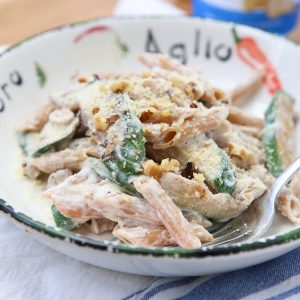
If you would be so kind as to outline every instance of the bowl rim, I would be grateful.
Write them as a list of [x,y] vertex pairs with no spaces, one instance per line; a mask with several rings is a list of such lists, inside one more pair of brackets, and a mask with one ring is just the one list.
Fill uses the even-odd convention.
[[[196,249],[185,249],[178,247],[141,247],[126,245],[118,241],[107,241],[97,240],[80,234],[67,231],[56,228],[35,220],[25,214],[18,212],[4,200],[0,198],[0,212],[22,225],[46,235],[51,238],[54,238],[66,241],[82,247],[87,247],[103,251],[107,251],[115,253],[124,253],[132,255],[148,255],[157,257],[170,256],[176,258],[200,258],[212,256],[222,256],[264,249],[273,246],[277,246],[290,243],[300,239],[300,227],[279,235],[273,235],[250,242],[229,244],[230,245],[206,246]],[[55,32],[83,25],[87,25],[103,21],[137,20],[141,21],[146,20],[170,20],[179,19],[188,20],[194,22],[208,22],[215,23],[221,26],[225,24],[233,24],[235,23],[214,20],[203,18],[195,18],[188,16],[111,16],[107,17],[102,17],[73,23],[64,25],[40,32],[25,39],[9,47],[0,54],[0,59],[15,49],[21,46],[25,43],[34,39],[38,39],[46,34]],[[265,32],[259,29],[253,28],[246,25],[236,24],[236,26],[250,30],[254,32],[260,33],[275,37],[297,47],[297,43],[275,34]]]

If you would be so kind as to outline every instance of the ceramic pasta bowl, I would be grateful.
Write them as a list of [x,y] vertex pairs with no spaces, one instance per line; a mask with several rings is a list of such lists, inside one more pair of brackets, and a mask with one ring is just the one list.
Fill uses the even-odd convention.
[[[95,235],[77,231],[66,231],[56,227],[51,212],[51,201],[40,196],[41,188],[22,176],[21,167],[21,154],[16,135],[17,130],[50,94],[68,87],[79,74],[86,75],[102,72],[139,72],[145,70],[144,66],[138,62],[137,57],[141,52],[158,52],[166,54],[195,69],[199,69],[214,84],[226,90],[232,90],[240,83],[251,79],[253,71],[240,55],[236,38],[249,36],[264,52],[274,67],[286,91],[296,99],[296,108],[300,109],[298,74],[300,67],[300,52],[297,45],[283,38],[243,26],[207,20],[184,17],[176,18],[107,18],[69,25],[37,35],[10,48],[0,56],[0,156],[0,212],[33,237],[52,248],[76,259],[101,267],[124,272],[147,275],[164,276],[191,276],[218,273],[246,267],[266,261],[288,252],[300,245],[300,229],[278,214],[270,230],[258,241],[215,246],[204,246],[198,249],[183,249],[179,247],[151,247],[145,248],[126,245],[115,239],[109,234]],[[249,101],[241,104],[244,109],[261,118],[270,102],[270,91],[278,84],[273,82],[261,88],[255,95],[255,101]],[[296,153],[299,154],[300,144],[296,144]],[[300,133],[296,132],[296,141]]]

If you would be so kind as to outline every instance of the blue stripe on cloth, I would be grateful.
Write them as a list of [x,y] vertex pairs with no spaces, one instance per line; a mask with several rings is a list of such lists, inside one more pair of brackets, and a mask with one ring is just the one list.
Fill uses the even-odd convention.
[[296,263],[300,260],[300,248],[286,255],[263,264],[245,269],[224,274],[216,277],[201,284],[185,295],[177,300],[182,299],[188,300],[191,299],[211,299],[209,300],[218,299],[239,299],[246,296],[263,290],[271,287],[287,279],[300,273],[300,264]]
[[294,295],[298,294],[300,291],[300,286],[296,287],[290,290],[286,291],[285,292],[278,295],[274,297],[266,299],[267,300],[282,300]]
[[[123,299],[138,299],[147,300],[155,297],[155,299],[166,299],[162,297],[166,295],[165,291],[169,290],[167,295],[185,295],[177,299],[221,299],[239,299],[246,296],[253,297],[260,300],[259,293],[267,289],[273,288],[283,282],[295,276],[300,274],[300,248],[286,255],[256,266],[250,267],[243,270],[236,271],[216,276],[207,280],[198,285],[197,282],[202,277],[180,278],[175,279],[159,278],[146,288],[138,291]],[[271,298],[273,300],[282,299],[299,293],[300,289],[300,281],[299,286],[292,288],[284,284],[280,294]],[[186,290],[182,289],[183,286],[188,287]]]
[[162,292],[172,288],[178,288],[182,286],[186,285],[196,280],[198,278],[196,277],[191,277],[187,278],[179,279],[173,281],[169,281],[165,283],[161,284],[150,290],[139,298],[141,300],[148,300],[155,296],[156,295]]
[[153,282],[144,288],[137,291],[124,298],[121,299],[123,300],[129,300],[138,295],[142,293],[148,289],[156,282],[161,278],[155,278],[157,279],[153,280]]
[[129,300],[134,298],[132,297],[135,297],[147,290],[150,286],[147,286],[147,287],[137,291],[128,296],[124,298],[121,299],[123,300]]

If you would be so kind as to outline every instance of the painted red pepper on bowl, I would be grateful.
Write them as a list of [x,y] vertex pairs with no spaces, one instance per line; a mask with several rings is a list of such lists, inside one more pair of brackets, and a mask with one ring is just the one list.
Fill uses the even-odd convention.
[[97,25],[87,29],[75,37],[74,42],[76,45],[87,37],[93,34],[98,33],[109,32],[114,35],[116,43],[120,50],[125,54],[127,54],[129,50],[128,51],[128,46],[123,42],[118,34],[114,30],[114,29],[105,25]]
[[266,74],[265,77],[265,84],[268,90],[272,95],[279,91],[282,87],[281,81],[278,75],[276,70],[267,56],[260,48],[254,39],[250,37],[240,37],[237,32],[235,27],[233,27],[232,32],[236,46],[237,52],[240,58],[253,69],[257,69],[262,68],[264,69]]

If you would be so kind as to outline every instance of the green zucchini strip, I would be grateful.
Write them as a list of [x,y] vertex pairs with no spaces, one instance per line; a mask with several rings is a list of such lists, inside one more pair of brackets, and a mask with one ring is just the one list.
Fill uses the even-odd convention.
[[113,150],[102,158],[104,164],[111,173],[112,179],[113,181],[131,192],[137,192],[132,184],[132,180],[134,176],[139,174],[142,170],[142,166],[141,164],[145,159],[145,140],[141,122],[136,116],[133,111],[132,102],[127,95],[120,94],[116,94],[117,102],[116,111],[120,117],[110,128],[107,138],[109,142],[113,144]]
[[60,228],[65,230],[70,231],[74,229],[80,225],[78,224],[71,219],[66,217],[62,215],[54,204],[53,204],[51,208],[51,210],[56,226]]
[[34,157],[38,157],[48,152],[61,146],[72,139],[74,135],[79,124],[79,118],[77,115],[68,126],[64,127],[60,127],[53,126],[53,128],[47,132],[47,136],[43,137],[41,132],[19,132],[18,135],[19,140],[19,144],[24,154],[28,156]]
[[[267,167],[274,177],[278,177],[293,159],[292,154],[289,149],[289,140],[293,137],[285,135],[282,135],[282,132],[292,135],[293,132],[289,132],[289,128],[293,130],[293,122],[291,114],[293,113],[293,99],[289,95],[282,91],[278,91],[274,96],[270,104],[265,113],[265,125],[263,137],[264,148]],[[281,118],[287,115],[288,119],[283,122]]]
[[234,171],[234,169],[229,157],[212,139],[207,139],[202,142],[197,153],[193,153],[191,162],[193,162],[197,170],[202,173],[208,182],[217,192],[222,193],[230,194],[230,195],[234,192],[237,181]]

